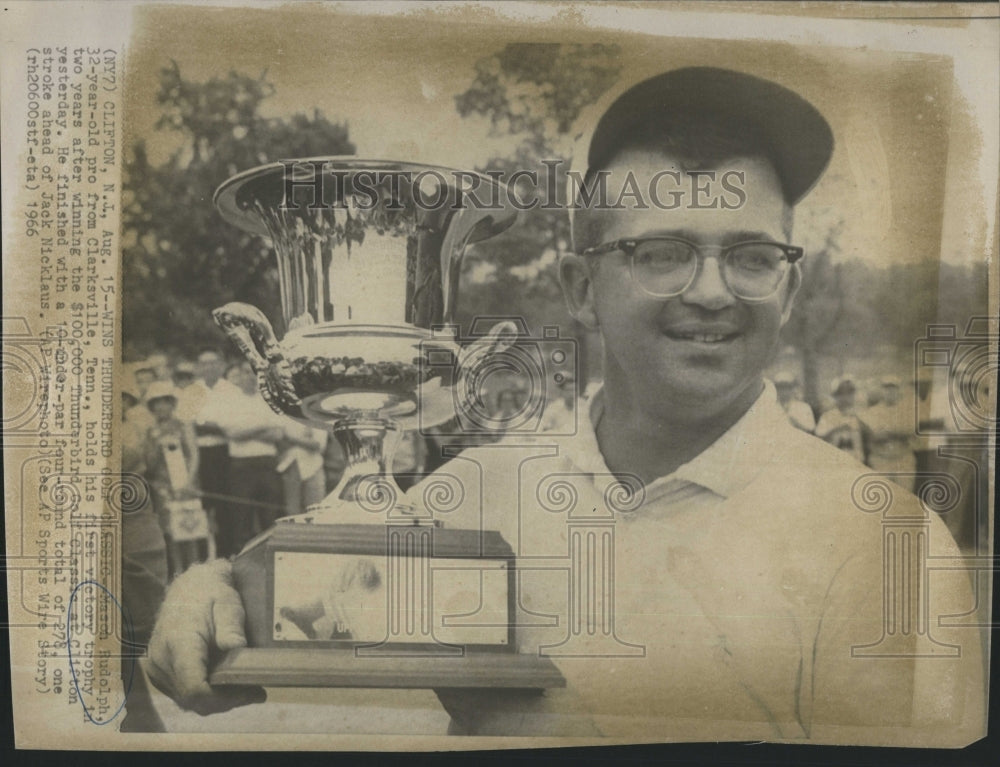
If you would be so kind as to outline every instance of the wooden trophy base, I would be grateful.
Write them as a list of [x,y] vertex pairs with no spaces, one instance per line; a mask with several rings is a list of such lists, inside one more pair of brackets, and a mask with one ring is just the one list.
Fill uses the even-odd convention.
[[282,522],[248,545],[233,563],[234,580],[246,610],[248,647],[227,653],[208,676],[212,685],[391,688],[493,688],[546,689],[566,685],[550,658],[516,653],[514,626],[514,553],[498,533],[409,524],[315,524]]
[[540,690],[565,686],[565,680],[549,658],[505,652],[467,652],[464,656],[392,655],[385,657],[358,657],[351,649],[299,649],[245,648],[229,652],[210,674],[209,680],[212,685],[255,685],[267,687],[331,687],[433,689],[456,688],[511,688]]

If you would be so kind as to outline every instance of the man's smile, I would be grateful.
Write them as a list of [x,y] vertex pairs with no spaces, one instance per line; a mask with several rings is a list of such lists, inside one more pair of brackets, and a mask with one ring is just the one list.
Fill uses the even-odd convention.
[[664,335],[673,340],[708,346],[720,346],[728,343],[740,337],[743,333],[741,328],[733,323],[725,322],[694,322],[672,324],[663,329]]

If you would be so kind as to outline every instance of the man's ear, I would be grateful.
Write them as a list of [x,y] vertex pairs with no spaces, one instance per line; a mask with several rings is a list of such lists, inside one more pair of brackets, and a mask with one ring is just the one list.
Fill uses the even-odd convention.
[[585,257],[574,254],[566,254],[561,257],[559,264],[559,274],[561,286],[568,310],[572,317],[591,330],[597,329],[599,324],[594,307],[592,267]]
[[794,305],[795,298],[801,285],[802,279],[801,269],[799,264],[795,262],[789,272],[784,290],[783,302],[781,320],[781,326],[784,326],[790,317],[791,312]]

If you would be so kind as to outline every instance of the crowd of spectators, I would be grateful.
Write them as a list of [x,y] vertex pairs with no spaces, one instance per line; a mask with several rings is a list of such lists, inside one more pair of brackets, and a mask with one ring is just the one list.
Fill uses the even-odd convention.
[[912,396],[907,397],[899,378],[891,375],[884,376],[861,393],[858,384],[851,376],[840,376],[830,383],[831,405],[816,417],[812,408],[795,396],[798,383],[795,377],[787,373],[779,373],[774,378],[778,399],[793,425],[830,443],[876,471],[894,474],[897,482],[910,490],[914,489],[912,476],[916,470],[916,453],[920,446],[915,427],[915,402]]
[[[194,361],[182,359],[171,362],[163,355],[154,355],[134,365],[123,387],[123,471],[143,476],[150,490],[148,507],[128,521],[143,534],[128,549],[147,552],[153,570],[167,580],[196,562],[237,553],[253,536],[266,529],[279,517],[298,513],[321,500],[343,461],[325,458],[329,446],[325,430],[306,427],[272,411],[257,391],[256,376],[245,361],[229,362],[217,350],[204,350]],[[162,561],[156,562],[155,550],[162,551]]]
[[[924,484],[944,472],[961,484],[959,505],[946,516],[946,521],[961,548],[972,550],[983,522],[976,517],[977,483],[981,482],[970,469],[967,461],[948,460],[947,447],[951,434],[956,432],[948,391],[950,383],[947,378],[913,380],[907,384],[900,377],[890,374],[871,380],[860,381],[849,375],[838,376],[829,383],[829,395],[819,413],[798,397],[799,382],[793,374],[778,372],[773,378],[778,398],[792,425],[832,444],[909,491],[919,495]],[[976,394],[985,402],[989,392]]]
[[[341,478],[345,462],[342,450],[325,429],[313,428],[273,412],[258,392],[256,375],[245,360],[228,360],[217,350],[205,349],[194,360],[155,354],[129,365],[121,388],[123,400],[123,472],[143,476],[150,491],[147,505],[128,519],[126,551],[164,583],[197,562],[237,554],[245,544],[281,517],[296,514],[321,501]],[[404,491],[449,459],[445,446],[493,441],[503,435],[502,425],[495,433],[463,433],[449,423],[423,434],[407,432],[395,452],[393,472]],[[517,414],[537,412],[523,387],[511,384],[490,393],[489,406],[497,423],[521,424]],[[555,391],[545,405],[539,428],[547,428],[573,411],[569,385]]]

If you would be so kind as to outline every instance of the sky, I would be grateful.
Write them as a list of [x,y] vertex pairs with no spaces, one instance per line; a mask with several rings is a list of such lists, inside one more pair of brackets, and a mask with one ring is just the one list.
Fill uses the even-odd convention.
[[992,239],[996,212],[997,123],[996,76],[981,68],[997,53],[988,36],[955,22],[927,28],[901,22],[822,21],[713,13],[673,13],[646,6],[609,12],[585,6],[525,6],[470,9],[453,5],[437,11],[411,4],[362,10],[357,6],[280,8],[137,8],[127,64],[127,128],[132,136],[145,136],[155,162],[174,147],[172,136],[154,133],[156,73],[173,58],[186,78],[200,80],[235,70],[252,75],[265,71],[277,90],[262,111],[270,117],[320,109],[329,119],[346,122],[359,156],[437,163],[462,168],[478,167],[510,145],[503,137],[491,137],[485,120],[459,117],[453,98],[472,82],[474,62],[513,41],[618,43],[622,51],[623,76],[618,88],[669,68],[692,65],[728,66],[775,79],[812,101],[830,121],[838,144],[827,173],[800,208],[796,219],[818,230],[843,217],[842,254],[883,265],[935,257],[954,263],[983,260]]

